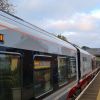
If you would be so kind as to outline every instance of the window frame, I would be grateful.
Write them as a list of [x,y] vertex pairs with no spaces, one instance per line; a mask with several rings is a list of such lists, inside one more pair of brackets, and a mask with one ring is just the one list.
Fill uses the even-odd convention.
[[[52,90],[53,92],[53,83],[52,70],[52,66],[50,66],[50,71],[51,81],[52,85],[51,83],[52,87],[50,90],[43,93],[38,96],[36,96],[34,95],[35,98],[40,98],[40,97],[45,95],[51,92]],[[40,55],[42,54],[38,55],[40,54],[37,54],[33,55],[33,66],[34,67],[35,67],[34,63],[34,59],[37,57],[44,57],[47,58],[45,57],[52,59],[52,56],[48,55]],[[35,69],[33,68],[33,83],[34,85],[34,71]],[[33,89],[34,93],[35,91],[34,90],[34,86]],[[52,60],[50,60],[51,62],[52,64]],[[36,69],[36,70],[37,70],[38,69]],[[40,69],[39,68],[39,70],[40,70]]]
[[15,55],[19,56],[20,60],[20,64],[21,68],[20,66],[20,71],[21,81],[20,79],[21,83],[20,81],[20,87],[22,87],[23,82],[22,78],[23,80],[22,68],[22,57],[21,53],[13,52],[0,51],[0,54],[11,55]]
[[[75,65],[75,72],[76,72],[74,76],[72,77],[71,75],[71,79],[72,79],[75,77],[77,80],[77,67],[76,62],[77,64],[76,59],[75,57],[70,57],[70,67],[72,68],[71,64],[73,63],[71,62],[75,62],[74,65],[75,63],[74,67]],[[71,72],[70,74],[72,74]],[[75,80],[73,80],[73,81],[74,81]]]
[[10,55],[14,56],[15,55],[19,56],[20,62],[20,75],[19,73],[20,79],[20,80],[19,84],[20,82],[19,87],[14,87],[14,89],[17,88],[19,89],[20,87],[20,99],[22,99],[22,92],[23,80],[23,72],[22,74],[23,70],[22,72],[23,65],[22,67],[23,60],[22,59],[22,54],[21,53],[13,52],[1,51],[0,50],[0,54],[6,55]]
[[[68,66],[66,61],[66,64],[68,68],[67,67],[68,71],[68,75],[71,75],[71,72],[69,72],[69,69],[71,65],[69,64],[71,64],[71,60],[69,59],[74,58],[75,60],[75,69],[76,71],[75,78],[76,76],[75,80],[77,80],[77,70],[76,61],[76,57],[72,56],[59,55],[58,57],[57,55],[58,67],[59,70],[59,58],[65,58],[67,62],[67,58],[69,63],[68,62]],[[59,71],[58,73],[58,84],[59,86],[60,87],[61,87],[67,84],[70,84],[70,80],[75,81],[71,79],[73,79],[73,77],[72,77],[65,80],[67,81],[61,84],[59,84],[60,83],[59,80]],[[67,72],[67,71],[66,70],[66,72]],[[66,75],[66,77],[67,77],[67,76]]]
[[[67,56],[59,56],[57,57],[57,61],[58,61],[58,69],[59,69],[60,64],[59,64],[59,58],[65,58],[67,60]],[[66,82],[63,83],[61,84],[59,84],[60,82],[59,82],[59,72],[58,72],[58,84],[60,87],[63,86],[63,85],[68,84],[67,79]],[[58,70],[59,71],[59,70]],[[66,71],[67,72],[67,71]]]

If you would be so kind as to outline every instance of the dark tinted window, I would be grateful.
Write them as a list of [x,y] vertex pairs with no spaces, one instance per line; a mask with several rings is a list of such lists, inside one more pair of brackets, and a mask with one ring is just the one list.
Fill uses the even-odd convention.
[[34,90],[35,96],[39,96],[51,90],[52,88],[52,83],[51,78],[52,80],[51,75],[51,58],[49,57],[45,57],[37,56],[36,58],[35,56],[34,63]]
[[65,84],[63,83],[67,82],[67,80],[68,74],[67,76],[68,72],[67,74],[68,66],[68,65],[66,57],[58,57],[58,71],[59,79],[58,77],[59,85]]
[[76,78],[76,59],[73,57],[58,57],[58,79],[59,85],[62,85],[69,82],[71,80],[75,80]]
[[15,100],[16,97],[18,100],[22,99],[21,98],[21,93],[20,82],[21,84],[20,80],[20,76],[21,78],[20,73],[20,56],[18,55],[2,54],[0,54],[0,100]]
[[69,69],[70,77],[68,78],[74,79],[72,80],[76,79],[76,58],[72,57],[70,57],[70,68],[69,66],[70,71]]

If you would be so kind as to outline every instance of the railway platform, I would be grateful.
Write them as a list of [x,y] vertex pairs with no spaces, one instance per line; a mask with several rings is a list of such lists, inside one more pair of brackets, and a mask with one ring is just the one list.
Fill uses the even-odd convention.
[[75,100],[100,100],[100,72],[98,72],[98,73],[93,79],[87,86],[80,94]]

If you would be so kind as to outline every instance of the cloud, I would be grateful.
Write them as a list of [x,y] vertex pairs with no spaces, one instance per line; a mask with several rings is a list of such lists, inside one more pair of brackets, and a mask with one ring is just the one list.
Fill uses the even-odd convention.
[[41,9],[44,5],[44,4],[40,2],[44,0],[39,1],[41,0],[32,0],[26,1],[28,0],[23,0],[22,2],[21,0],[18,6],[18,8],[22,8],[20,10],[30,11],[28,12],[33,11],[37,11]]
[[82,32],[78,33],[72,32],[69,33],[68,31],[66,34],[63,34],[69,41],[76,44],[80,46],[85,46],[83,45],[90,47],[99,47],[100,45],[99,39],[100,41],[99,33],[86,33]]
[[[63,20],[58,20],[54,19],[56,20],[47,19],[44,21],[42,23],[42,26],[40,26],[47,30],[51,32],[61,34],[65,36],[66,36],[66,37],[68,40],[81,46],[85,45],[91,47],[99,47],[100,45],[99,43],[100,39],[100,27],[99,29],[100,24],[100,20],[98,14],[99,16],[99,9],[98,12],[94,12],[96,11],[94,10],[92,11],[91,11],[87,13],[76,13],[71,16],[70,17]],[[44,25],[43,23],[44,22]]]
[[[86,0],[82,1],[78,0],[74,2],[73,0],[61,0],[63,1],[55,0],[23,0],[18,0],[18,2],[16,2],[16,6],[17,12],[16,14],[26,20],[32,23],[40,26],[49,28],[49,25],[51,28],[54,27],[57,29],[57,26],[60,30],[62,29],[63,31],[64,27],[65,27],[70,30],[73,28],[75,28],[75,30],[91,30],[92,27],[94,27],[93,24],[92,19],[93,21],[93,17],[96,18],[98,18],[98,14],[100,19],[100,11],[98,10],[93,10],[93,7],[99,6],[100,2],[100,1],[96,0],[91,0],[91,2]],[[46,27],[46,25],[45,23],[48,23]],[[13,2],[16,0],[11,1]],[[43,25],[40,24],[44,23]],[[76,25],[76,29],[75,27]]]
[[[26,0],[18,0],[18,3],[16,9],[21,10],[19,11],[18,12],[24,11],[28,13],[29,12],[33,13],[34,14],[38,14],[36,13],[41,14],[42,14],[47,17],[47,16],[51,18],[51,17],[54,18],[54,17],[58,18],[62,17],[64,18],[73,14],[73,13],[87,11],[85,10],[90,9],[98,5],[99,8],[100,1],[98,0],[91,0],[91,4],[90,1],[84,0],[85,1],[76,0],[78,1],[68,0],[60,0],[62,1],[58,0],[28,0],[30,1]],[[23,13],[25,12],[21,12]],[[12,1],[13,3],[13,0]]]
[[56,20],[55,18],[54,20],[50,19],[45,19],[45,20],[40,23],[42,23],[41,26],[42,27],[46,29],[47,30],[52,30],[56,32],[59,32],[57,31],[61,32],[70,31],[68,32],[72,31],[79,32],[83,32],[84,31],[85,32],[94,31],[92,30],[96,28],[95,21],[94,17],[89,13],[90,14],[82,13],[77,13],[68,18],[64,19],[60,20],[62,19]]
[[100,10],[94,10],[92,11],[91,12],[91,16],[92,16],[97,19],[100,19]]
[[79,0],[75,1],[71,0],[34,0],[21,0],[15,1],[17,0],[12,0],[12,2],[16,1],[16,6],[17,11],[16,15],[17,15],[22,18],[42,28],[43,29],[47,30],[49,32],[54,33],[61,34],[65,35],[68,39],[69,40],[80,45],[96,46],[98,47],[100,46],[99,43],[100,37],[99,39],[100,29],[100,0],[90,0],[92,1],[82,0],[84,1]]

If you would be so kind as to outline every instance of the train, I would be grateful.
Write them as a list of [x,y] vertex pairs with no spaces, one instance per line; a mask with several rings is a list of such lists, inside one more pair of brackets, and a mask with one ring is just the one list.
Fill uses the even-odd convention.
[[92,79],[97,73],[99,69],[96,65],[96,61],[95,56],[83,50],[79,47],[69,42],[66,42],[62,40],[48,32],[36,26],[31,24],[24,20],[16,16],[3,11],[0,11],[0,100],[74,100],[76,97],[85,87]]

